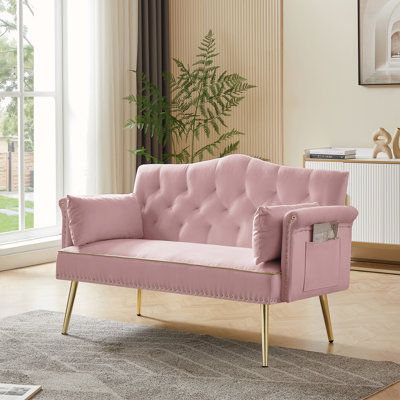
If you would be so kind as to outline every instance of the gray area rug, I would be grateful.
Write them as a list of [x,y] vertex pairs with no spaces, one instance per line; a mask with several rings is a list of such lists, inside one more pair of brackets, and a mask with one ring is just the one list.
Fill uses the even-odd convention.
[[271,348],[270,353],[270,368],[260,367],[260,345],[150,327],[95,319],[73,315],[71,323],[69,336],[62,336],[60,332],[63,316],[60,312],[36,311],[0,320],[0,383],[42,384],[43,390],[36,399],[86,400],[121,399],[159,399],[174,400],[179,399],[202,400],[264,399],[271,400],[351,400],[361,399],[400,379],[400,365],[389,362],[378,362],[283,348]]

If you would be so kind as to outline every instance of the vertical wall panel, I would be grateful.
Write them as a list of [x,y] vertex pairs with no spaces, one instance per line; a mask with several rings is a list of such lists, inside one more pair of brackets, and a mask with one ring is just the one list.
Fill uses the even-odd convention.
[[[216,35],[217,47],[220,54],[217,58],[219,65],[230,72],[238,72],[258,87],[248,92],[246,98],[234,112],[227,125],[246,133],[241,139],[239,151],[249,155],[267,158],[274,162],[281,163],[283,159],[282,110],[282,15],[281,0],[170,0],[170,25],[171,57],[178,58],[188,64],[194,61],[200,39],[211,29]],[[173,65],[172,71],[177,72]]]

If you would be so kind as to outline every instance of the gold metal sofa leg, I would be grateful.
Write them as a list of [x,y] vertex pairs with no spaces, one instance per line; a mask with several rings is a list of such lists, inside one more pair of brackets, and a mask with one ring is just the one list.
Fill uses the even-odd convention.
[[141,310],[142,294],[142,290],[141,288],[137,288],[137,293],[136,310],[136,314],[137,316],[141,316]]
[[322,310],[326,329],[329,342],[333,343],[334,340],[332,327],[329,309],[328,299],[326,294],[319,296],[319,297]]
[[73,307],[76,293],[78,285],[78,281],[71,281],[69,293],[67,303],[64,320],[62,331],[62,335],[67,335]]
[[268,367],[268,351],[269,345],[268,340],[268,336],[269,314],[269,305],[267,304],[261,304],[261,325],[262,347],[262,366],[264,367]]

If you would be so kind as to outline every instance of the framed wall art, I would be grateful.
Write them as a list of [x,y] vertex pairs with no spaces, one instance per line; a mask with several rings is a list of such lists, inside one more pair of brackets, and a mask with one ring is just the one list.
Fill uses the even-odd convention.
[[358,24],[359,46],[359,85],[383,85],[400,84],[400,0],[358,0]]

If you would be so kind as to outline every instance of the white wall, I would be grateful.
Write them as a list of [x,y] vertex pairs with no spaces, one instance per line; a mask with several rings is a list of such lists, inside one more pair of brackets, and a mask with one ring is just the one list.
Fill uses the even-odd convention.
[[382,125],[393,134],[400,123],[400,86],[363,87],[358,85],[358,51],[357,0],[284,0],[283,24],[284,28],[284,71],[283,75],[284,95],[284,155],[285,163],[291,165],[301,165],[304,148],[322,146],[345,146],[372,147],[372,133]]

